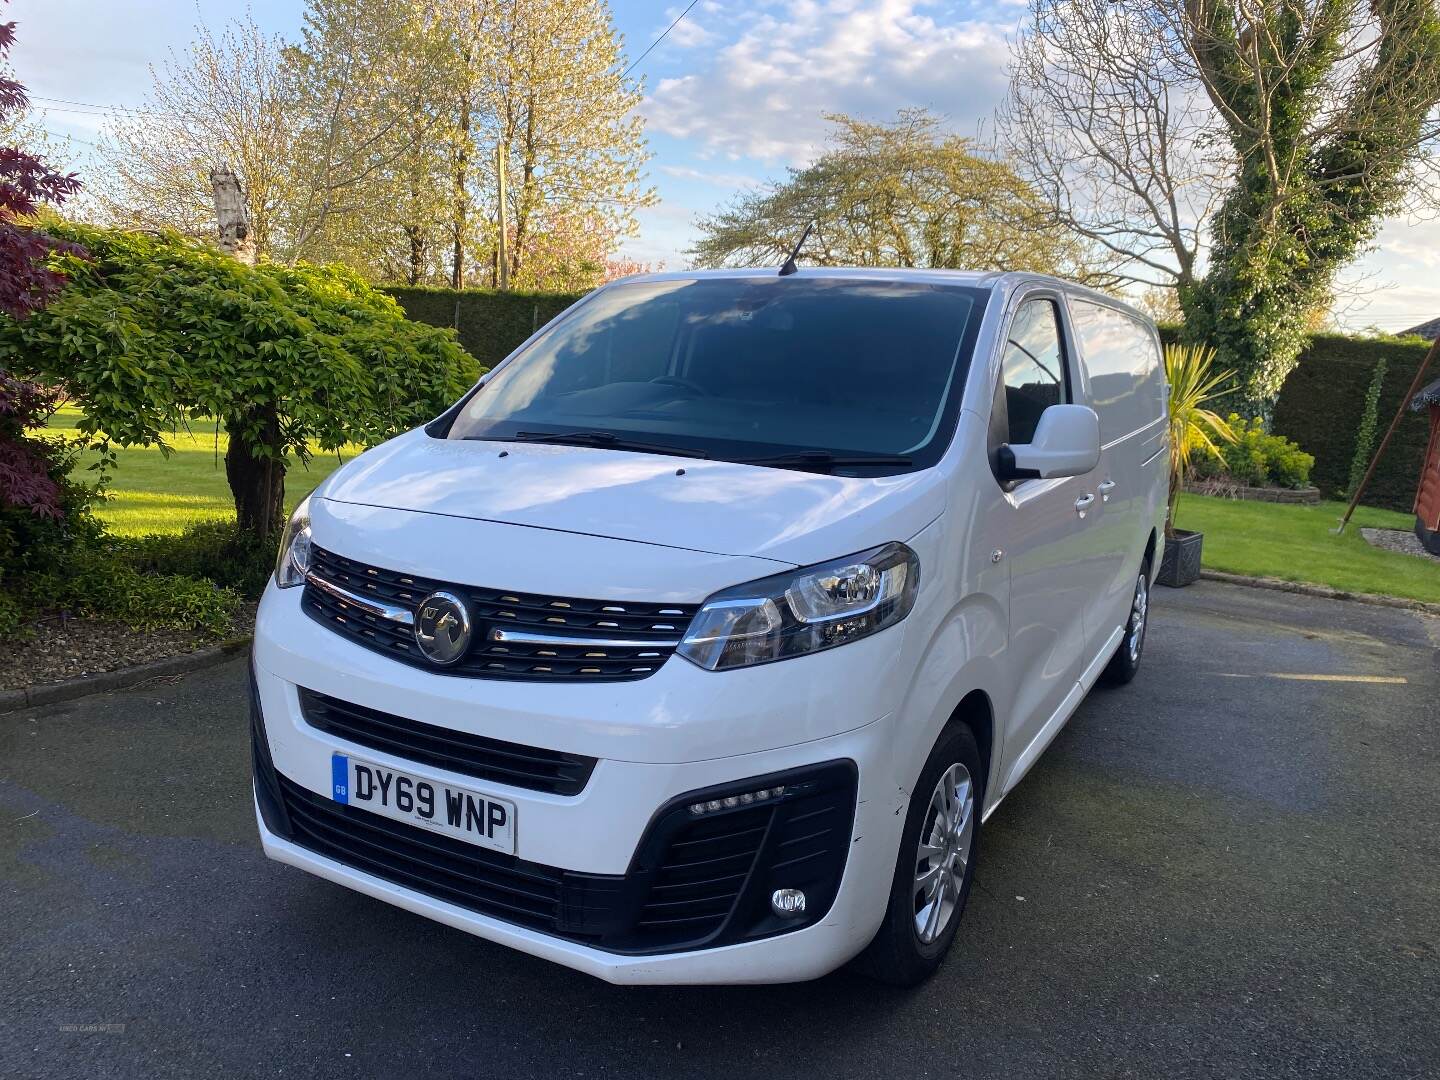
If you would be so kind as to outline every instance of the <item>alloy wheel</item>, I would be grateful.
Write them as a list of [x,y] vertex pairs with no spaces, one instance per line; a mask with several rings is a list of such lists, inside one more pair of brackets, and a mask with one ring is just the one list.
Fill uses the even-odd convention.
[[961,896],[974,830],[974,787],[970,773],[964,764],[956,762],[941,775],[932,794],[917,852],[914,883],[915,929],[921,943],[931,944],[944,933],[954,916]]
[[1144,571],[1138,576],[1126,640],[1126,645],[1131,663],[1137,663],[1142,649],[1148,611],[1148,582]]

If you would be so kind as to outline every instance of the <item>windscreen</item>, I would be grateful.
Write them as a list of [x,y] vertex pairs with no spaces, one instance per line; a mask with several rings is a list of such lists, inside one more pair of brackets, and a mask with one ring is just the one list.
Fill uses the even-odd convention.
[[787,277],[644,281],[602,288],[492,375],[460,412],[448,435],[461,440],[604,432],[628,441],[688,448],[716,458],[746,460],[799,452],[907,457],[882,471],[926,466],[939,458],[950,438],[969,357],[988,291],[957,286],[794,276]]

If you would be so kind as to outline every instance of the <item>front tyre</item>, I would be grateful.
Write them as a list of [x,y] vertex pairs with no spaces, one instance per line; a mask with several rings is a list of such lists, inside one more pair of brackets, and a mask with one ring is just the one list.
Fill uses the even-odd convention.
[[1149,579],[1150,566],[1148,560],[1142,564],[1136,581],[1131,608],[1120,645],[1100,676],[1100,681],[1115,686],[1127,684],[1135,677],[1141,661],[1148,623]]
[[969,726],[958,724],[944,734],[925,764],[910,800],[888,906],[877,936],[857,960],[857,968],[864,974],[895,986],[914,986],[937,970],[956,935],[972,882],[977,854],[984,780],[978,748]]

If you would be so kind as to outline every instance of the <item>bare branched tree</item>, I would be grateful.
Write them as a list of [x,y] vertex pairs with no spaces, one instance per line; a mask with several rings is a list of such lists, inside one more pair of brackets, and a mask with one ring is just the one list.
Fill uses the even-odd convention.
[[192,46],[152,72],[154,85],[142,108],[117,116],[104,143],[108,167],[97,186],[104,217],[121,224],[171,227],[200,238],[216,234],[209,170],[227,166],[242,183],[257,258],[274,261],[344,260],[371,277],[464,285],[496,266],[501,178],[506,181],[507,276],[521,288],[562,281],[578,289],[597,284],[619,239],[635,230],[635,211],[655,201],[641,174],[646,159],[639,83],[624,76],[623,43],[602,0],[306,0],[302,33],[292,45],[262,33],[248,15],[217,35],[202,26]]
[[1005,147],[1023,176],[1043,194],[1059,223],[1087,240],[1119,280],[1145,285],[1179,286],[1195,280],[1203,227],[1220,198],[1231,167],[1226,149],[1216,144],[1213,109],[1190,74],[1192,66],[1156,4],[1104,0],[1031,0],[1030,24],[1015,46],[1010,71],[1012,92],[998,119]]
[[1429,0],[1031,0],[1030,26],[1017,48],[1012,102],[1002,119],[1006,136],[1023,168],[1045,191],[1057,216],[1137,270],[1135,278],[1177,285],[1188,338],[1212,344],[1239,379],[1229,405],[1265,417],[1299,354],[1311,313],[1328,303],[1338,275],[1372,239],[1384,216],[1405,206],[1437,131],[1435,107],[1440,98],[1440,14]]
[[289,198],[288,155],[295,136],[296,116],[291,84],[284,72],[281,41],[261,30],[248,15],[217,35],[202,25],[185,56],[174,54],[152,74],[153,87],[142,109],[120,114],[110,123],[100,146],[105,168],[96,170],[89,187],[103,218],[130,225],[173,228],[195,237],[214,238],[215,214],[210,169],[226,165],[242,179],[248,203],[251,236],[259,256],[270,256],[279,237],[278,220]]

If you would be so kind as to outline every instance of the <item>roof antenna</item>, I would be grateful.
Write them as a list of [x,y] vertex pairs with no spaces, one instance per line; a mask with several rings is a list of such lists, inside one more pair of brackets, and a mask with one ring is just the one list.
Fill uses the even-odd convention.
[[779,271],[779,276],[790,276],[799,270],[796,260],[813,227],[814,223],[812,219],[806,226],[799,240],[782,266]]

